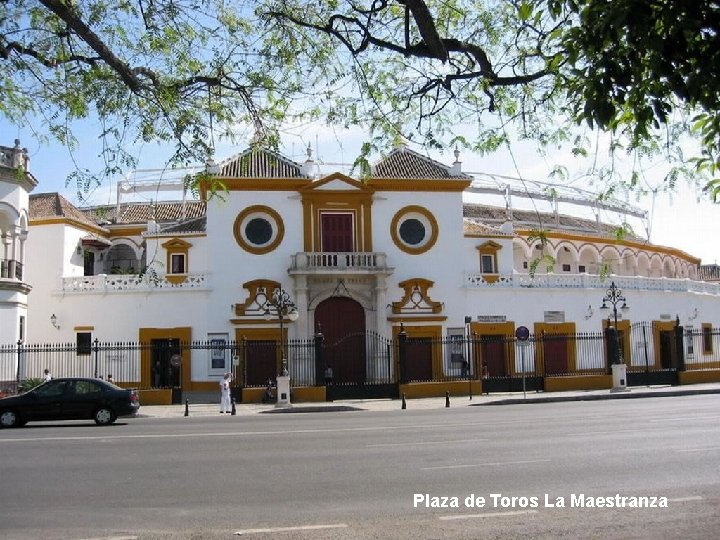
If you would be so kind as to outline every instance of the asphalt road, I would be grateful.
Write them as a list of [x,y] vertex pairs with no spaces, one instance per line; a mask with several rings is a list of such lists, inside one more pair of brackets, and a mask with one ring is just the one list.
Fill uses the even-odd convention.
[[[54,538],[340,538],[718,538],[720,521],[720,395],[628,400],[453,408],[426,411],[338,412],[175,418],[136,418],[103,428],[86,422],[35,424],[22,429],[0,431],[0,536],[5,539]],[[635,497],[656,497],[662,508],[588,508],[588,502],[631,505]],[[432,506],[457,502],[459,508]]]

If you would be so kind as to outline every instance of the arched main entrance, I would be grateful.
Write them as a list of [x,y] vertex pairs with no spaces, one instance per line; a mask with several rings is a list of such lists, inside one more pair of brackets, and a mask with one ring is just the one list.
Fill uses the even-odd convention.
[[331,367],[333,372],[333,384],[337,385],[350,384],[364,384],[366,377],[366,352],[365,313],[363,307],[356,301],[347,297],[330,297],[319,303],[315,310],[315,320],[316,330],[320,330],[324,337],[323,367]]

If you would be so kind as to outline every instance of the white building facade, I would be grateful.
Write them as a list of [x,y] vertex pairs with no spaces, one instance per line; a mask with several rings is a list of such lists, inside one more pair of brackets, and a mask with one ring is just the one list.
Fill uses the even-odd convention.
[[[331,363],[336,381],[363,384],[377,380],[398,381],[394,349],[381,357],[370,353],[368,335],[379,336],[391,342],[402,332],[412,340],[414,379],[434,381],[481,373],[480,362],[493,373],[517,374],[516,353],[493,344],[493,338],[511,338],[521,325],[536,335],[571,335],[604,331],[609,313],[600,309],[606,290],[613,284],[622,289],[630,310],[619,315],[626,362],[661,364],[662,333],[671,332],[678,323],[687,329],[717,328],[720,321],[720,284],[698,280],[699,260],[675,248],[653,245],[634,235],[618,239],[613,228],[602,223],[464,202],[463,195],[473,181],[456,163],[449,167],[401,147],[375,164],[369,177],[359,179],[336,173],[317,177],[312,160],[299,164],[271,151],[249,149],[222,162],[215,180],[223,185],[215,198],[204,184],[200,201],[119,204],[100,208],[76,208],[57,193],[29,195],[36,183],[28,173],[19,181],[16,172],[27,169],[13,149],[5,149],[0,184],[0,220],[3,242],[3,276],[0,282],[1,343],[74,343],[87,354],[93,342],[146,343],[127,382],[144,387],[178,385],[187,391],[215,390],[221,374],[241,364],[243,384],[257,387],[279,370],[294,340],[310,340],[321,332],[327,345],[355,337],[348,350],[310,369],[317,374]],[[488,340],[465,355],[478,358],[463,367],[452,362],[447,347],[432,346],[450,337]],[[582,367],[581,355],[567,344],[554,351],[552,363],[560,374]],[[630,335],[633,323],[648,323],[651,361],[634,353]],[[270,300],[282,290],[298,317],[280,316]],[[195,341],[237,344],[221,353],[182,346]],[[306,374],[294,378],[304,386],[317,386],[317,379]],[[115,372],[134,355],[117,354]],[[694,347],[693,358],[700,362],[704,345]],[[174,357],[183,370],[173,371],[167,362]],[[239,343],[257,346],[239,353]],[[22,264],[22,279],[11,272]]]

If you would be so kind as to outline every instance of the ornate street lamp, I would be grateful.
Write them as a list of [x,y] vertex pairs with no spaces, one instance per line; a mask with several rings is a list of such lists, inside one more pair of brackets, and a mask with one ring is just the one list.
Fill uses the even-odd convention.
[[622,303],[619,309],[624,312],[629,309],[626,302],[626,298],[622,295],[622,290],[616,286],[613,281],[610,286],[606,291],[601,308],[601,310],[607,310],[611,308],[607,305],[608,301],[612,305],[612,309],[614,317],[614,327],[616,339],[616,344],[618,348],[618,363],[624,363],[622,348],[620,344],[618,325],[618,304]]
[[267,321],[271,321],[277,318],[279,323],[280,335],[281,363],[281,375],[285,376],[288,374],[287,365],[287,360],[285,356],[284,337],[284,326],[285,318],[292,322],[296,321],[300,315],[288,292],[281,288],[276,288],[271,297],[266,299],[264,317]]

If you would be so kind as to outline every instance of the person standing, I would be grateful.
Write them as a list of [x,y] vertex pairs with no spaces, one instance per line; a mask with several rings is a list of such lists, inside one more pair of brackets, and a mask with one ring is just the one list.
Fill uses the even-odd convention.
[[226,372],[223,378],[220,382],[221,397],[220,412],[222,414],[231,412],[230,385],[230,373]]
[[49,370],[48,368],[44,369],[43,378],[44,382],[48,382],[48,381],[52,380],[52,376]]

